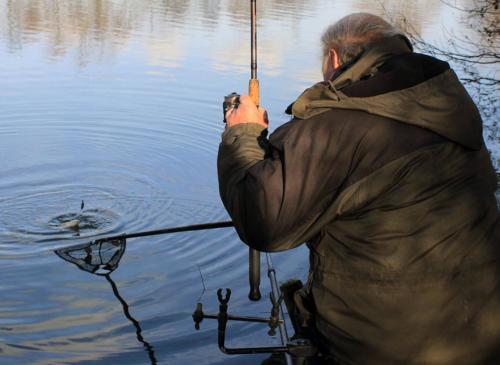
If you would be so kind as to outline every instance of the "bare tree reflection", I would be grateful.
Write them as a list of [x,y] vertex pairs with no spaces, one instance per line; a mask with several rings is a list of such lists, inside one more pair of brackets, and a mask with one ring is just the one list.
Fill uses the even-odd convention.
[[[78,43],[78,53],[81,65],[87,64],[89,55],[101,52],[112,52],[126,45],[135,32],[147,32],[154,38],[167,38],[171,37],[172,23],[191,24],[194,18],[206,32],[212,32],[221,14],[229,14],[235,22],[243,25],[248,23],[248,9],[249,5],[247,1],[236,1],[222,2],[218,0],[155,0],[133,1],[129,0],[115,1],[89,0],[6,0],[6,20],[7,27],[6,36],[11,50],[22,48],[22,42],[32,42],[46,36],[49,41],[48,49],[51,57],[57,58],[65,54],[69,48]],[[279,13],[284,20],[302,16],[306,9],[311,6],[311,1],[307,4],[301,0],[270,0],[259,3],[259,20]],[[0,23],[4,21],[0,14]]]
[[[193,34],[188,27],[195,27],[207,34],[214,32],[221,23],[228,22],[234,27],[248,28],[249,2],[244,0],[118,0],[114,1],[91,0],[7,0],[1,5],[7,11],[0,13],[0,28],[11,52],[16,52],[26,44],[38,42],[44,46],[50,59],[57,60],[75,51],[78,65],[82,67],[96,59],[100,60],[113,59],[133,44],[132,40],[140,39],[149,57],[149,65],[170,68],[181,66],[187,56],[185,44]],[[497,116],[500,101],[498,97],[499,79],[498,75],[499,49],[499,20],[498,0],[427,0],[417,7],[413,2],[397,0],[354,0],[348,3],[352,11],[361,10],[379,13],[384,12],[409,31],[417,48],[450,61],[468,87],[480,107],[488,129],[488,135],[491,140],[500,139]],[[283,21],[294,30],[301,20],[321,8],[320,0],[265,0],[258,3],[258,20],[263,23],[268,19]],[[224,44],[212,43],[209,57],[216,58],[213,68],[239,72],[248,71],[247,50],[239,37],[227,37]],[[437,17],[451,9],[462,14],[465,30],[462,35],[449,32],[447,44],[433,44],[422,38],[421,34],[426,24],[439,22]],[[259,43],[263,50],[262,64],[269,74],[279,73],[291,43],[277,42],[269,37]],[[346,10],[339,2],[339,13],[332,14],[332,21],[341,17]]]
[[[446,29],[448,41],[447,45],[438,45],[427,42],[405,17],[403,26],[409,33],[417,47],[460,66],[463,71],[462,81],[475,87],[479,92],[481,98],[488,96],[488,89],[482,90],[480,86],[494,87],[497,91],[500,84],[500,77],[498,67],[487,67],[500,64],[500,44],[499,40],[500,32],[500,13],[498,9],[498,0],[474,0],[467,8],[449,0],[441,0],[443,4],[462,13],[462,20],[470,34],[458,34]],[[498,104],[493,102],[492,109],[486,110],[490,116],[497,111]]]
[[[500,106],[500,100],[498,96],[500,89],[500,21],[499,0],[475,0],[462,2],[455,0],[441,0],[440,4],[446,7],[448,11],[457,11],[461,16],[461,22],[464,26],[462,31],[458,32],[443,27],[447,39],[445,44],[440,44],[429,42],[422,36],[420,31],[408,17],[395,15],[386,9],[386,13],[390,18],[399,20],[398,24],[410,37],[417,49],[449,62],[456,71],[462,81],[466,86],[478,106],[485,121],[486,138],[492,144],[498,143],[500,139],[500,122],[497,117]],[[494,161],[498,170],[500,161]],[[493,156],[494,160],[499,157]]]

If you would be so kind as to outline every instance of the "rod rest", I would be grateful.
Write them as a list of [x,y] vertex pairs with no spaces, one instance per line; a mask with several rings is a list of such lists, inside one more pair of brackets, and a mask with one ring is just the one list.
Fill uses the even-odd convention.
[[236,316],[228,314],[228,304],[231,294],[231,289],[226,289],[225,297],[222,294],[222,289],[218,289],[217,294],[219,305],[219,312],[217,315],[213,314],[205,314],[203,311],[202,303],[197,303],[196,308],[192,315],[196,330],[200,330],[200,324],[205,318],[218,320],[218,346],[223,353],[230,354],[248,354],[271,353],[288,353],[295,358],[305,358],[314,356],[317,352],[316,348],[309,340],[300,338],[291,340],[284,346],[257,347],[229,348],[225,345],[227,322],[231,320],[248,322],[267,323],[270,328],[268,334],[273,337],[279,324],[283,323],[283,320],[279,319],[279,306],[283,298],[281,296],[276,303],[271,299],[273,306],[270,318],[240,316]]

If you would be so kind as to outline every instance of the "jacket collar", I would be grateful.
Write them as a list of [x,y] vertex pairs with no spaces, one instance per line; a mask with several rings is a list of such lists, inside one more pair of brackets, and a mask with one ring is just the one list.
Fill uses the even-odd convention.
[[412,48],[411,44],[407,38],[401,35],[397,35],[388,39],[376,42],[365,49],[352,61],[340,67],[329,82],[321,82],[305,90],[299,98],[293,103],[288,106],[285,112],[300,118],[306,118],[308,109],[311,101],[328,99],[339,100],[337,91],[358,81],[369,77],[375,74],[380,66],[387,60],[392,57],[399,54],[411,52]]

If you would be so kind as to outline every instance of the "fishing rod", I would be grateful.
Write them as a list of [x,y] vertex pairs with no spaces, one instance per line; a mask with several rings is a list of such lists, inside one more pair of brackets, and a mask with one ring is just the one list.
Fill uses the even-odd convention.
[[102,242],[142,237],[158,235],[174,233],[196,231],[229,227],[233,227],[234,223],[231,221],[221,221],[219,222],[215,222],[198,224],[166,228],[154,230],[131,233],[128,234],[124,233],[120,234],[96,239],[89,243],[102,243]]
[[[257,13],[256,0],[250,0],[251,26],[251,57],[250,61],[251,71],[251,77],[249,81],[248,90],[249,96],[256,106],[258,107],[260,103],[260,99],[259,82],[257,76],[257,24],[256,19]],[[249,248],[249,283],[250,289],[248,297],[253,301],[257,301],[261,299],[260,286],[260,252],[252,248]],[[223,107],[224,123],[226,122],[225,116],[228,111],[233,108],[237,108],[240,102],[239,99],[240,95],[234,92],[224,97]]]
[[[257,15],[256,0],[251,0],[250,4],[251,20],[251,77],[249,81],[249,96],[258,108],[260,101],[259,82],[257,78],[257,24],[256,19]],[[260,285],[260,251],[249,247],[249,284],[250,286],[249,299],[253,301],[258,301],[262,297],[259,289]]]
[[259,82],[257,78],[257,26],[256,17],[257,15],[256,0],[251,0],[251,7],[250,5],[251,13],[251,77],[249,81],[249,95],[252,100],[258,108],[260,103]]

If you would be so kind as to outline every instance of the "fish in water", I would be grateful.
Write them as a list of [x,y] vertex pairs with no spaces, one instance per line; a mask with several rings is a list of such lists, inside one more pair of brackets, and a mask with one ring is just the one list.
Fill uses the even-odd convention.
[[[78,219],[74,219],[66,222],[62,222],[61,227],[65,229],[71,229],[69,230],[79,231],[81,221]],[[85,204],[83,200],[82,199],[80,209],[83,210]]]
[[67,229],[78,231],[80,227],[80,220],[76,219],[65,222],[64,221],[61,225],[62,228]]

